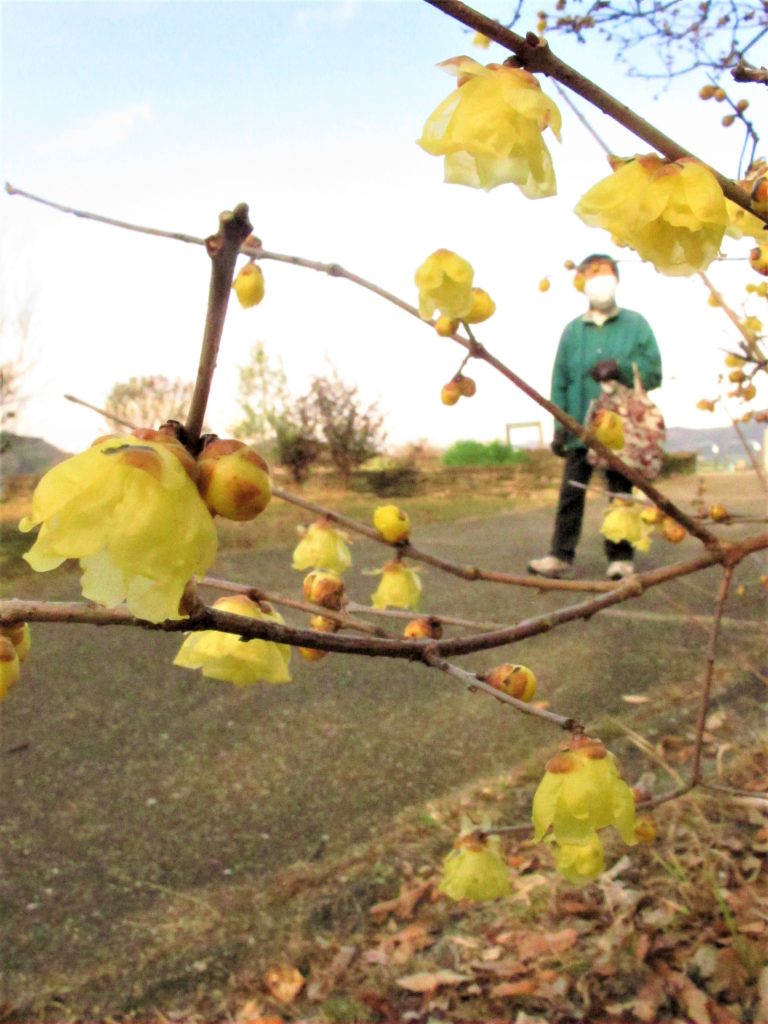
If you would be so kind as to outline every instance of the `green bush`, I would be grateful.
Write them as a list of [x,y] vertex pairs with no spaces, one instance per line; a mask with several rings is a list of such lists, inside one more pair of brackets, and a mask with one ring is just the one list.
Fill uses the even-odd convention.
[[460,467],[472,466],[487,467],[524,464],[530,461],[528,453],[496,440],[485,443],[469,440],[455,442],[444,454],[442,460],[444,465]]

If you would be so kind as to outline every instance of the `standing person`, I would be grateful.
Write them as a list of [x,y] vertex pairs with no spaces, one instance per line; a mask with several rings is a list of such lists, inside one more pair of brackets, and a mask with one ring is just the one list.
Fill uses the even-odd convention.
[[[600,382],[617,379],[630,387],[633,383],[633,363],[637,366],[644,388],[650,390],[659,386],[662,378],[660,353],[651,327],[642,315],[634,311],[617,308],[615,297],[619,274],[615,260],[608,255],[594,254],[584,259],[578,269],[584,278],[584,290],[589,302],[588,312],[566,325],[558,347],[552,377],[552,401],[579,422],[584,424],[591,401],[600,395]],[[594,470],[587,458],[589,448],[557,422],[551,450],[565,461],[550,553],[527,564],[530,573],[556,579],[574,576],[573,562],[582,526],[586,493],[583,488],[572,486],[570,481],[587,484]],[[616,543],[605,540],[608,563],[606,575],[614,581],[634,574],[633,547],[626,541]],[[609,491],[630,494],[633,485],[620,473],[607,468],[606,474]]]

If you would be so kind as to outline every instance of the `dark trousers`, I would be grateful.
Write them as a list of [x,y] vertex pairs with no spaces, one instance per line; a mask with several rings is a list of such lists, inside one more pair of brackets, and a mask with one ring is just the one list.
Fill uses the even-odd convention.
[[[572,562],[581,533],[585,504],[586,492],[583,488],[571,486],[570,481],[587,485],[595,469],[587,460],[588,449],[578,448],[569,451],[566,456],[551,548],[551,553],[561,559]],[[608,560],[632,561],[634,548],[626,541],[616,543],[605,540],[604,545]],[[614,493],[630,494],[633,484],[618,472],[608,469],[605,473],[609,490]]]

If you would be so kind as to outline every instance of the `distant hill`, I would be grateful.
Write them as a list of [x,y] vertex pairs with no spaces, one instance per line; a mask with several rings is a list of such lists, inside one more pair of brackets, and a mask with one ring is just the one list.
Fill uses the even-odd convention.
[[[731,426],[701,429],[681,427],[668,427],[665,447],[669,452],[680,451],[698,452],[702,454],[712,454],[714,444],[721,455],[734,454],[744,449],[735,429]],[[750,421],[739,425],[748,442],[762,443],[765,428],[765,424]]]
[[23,436],[4,431],[0,433],[0,475],[5,477],[17,475],[40,474],[52,466],[68,457],[69,453],[63,451],[41,438]]

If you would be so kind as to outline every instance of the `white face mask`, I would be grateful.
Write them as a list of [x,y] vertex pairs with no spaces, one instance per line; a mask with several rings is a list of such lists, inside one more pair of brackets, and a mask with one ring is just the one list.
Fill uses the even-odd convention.
[[598,309],[610,309],[615,303],[617,280],[612,274],[600,274],[585,280],[584,291],[592,306]]

